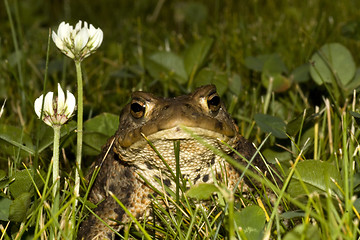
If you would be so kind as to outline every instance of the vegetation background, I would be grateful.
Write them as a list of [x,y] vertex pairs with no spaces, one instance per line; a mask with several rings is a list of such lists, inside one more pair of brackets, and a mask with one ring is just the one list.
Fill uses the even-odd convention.
[[[7,99],[0,121],[0,214],[2,238],[33,237],[37,230],[34,226],[41,220],[31,218],[35,211],[36,195],[31,183],[25,190],[18,185],[24,185],[19,174],[24,168],[39,169],[46,174],[51,158],[51,129],[36,118],[33,105],[36,98],[45,91],[55,91],[58,82],[64,88],[76,93],[76,75],[73,61],[62,55],[51,41],[50,47],[46,87],[44,83],[47,49],[50,30],[56,30],[60,22],[65,21],[73,25],[82,20],[101,28],[104,33],[104,40],[98,51],[83,62],[84,84],[84,120],[90,120],[85,127],[84,169],[92,163],[101,146],[114,131],[117,123],[113,116],[101,114],[106,112],[118,115],[134,90],[145,90],[158,95],[173,96],[188,93],[198,86],[210,83],[215,83],[230,112],[239,125],[241,133],[258,145],[262,143],[268,132],[273,132],[261,149],[268,160],[284,168],[284,180],[293,177],[289,172],[294,162],[313,159],[326,165],[310,162],[310,166],[300,165],[298,173],[290,184],[289,197],[284,199],[302,210],[300,214],[285,207],[292,221],[290,225],[279,227],[270,226],[272,237],[280,239],[290,232],[287,239],[315,237],[319,239],[357,239],[360,204],[357,198],[359,187],[358,127],[355,120],[359,119],[357,112],[360,106],[355,93],[360,85],[357,68],[360,63],[360,2],[355,0],[334,1],[318,0],[241,1],[231,0],[168,1],[164,0],[120,1],[71,1],[5,0],[0,3],[0,104]],[[69,127],[64,130],[62,139],[63,157],[61,164],[62,176],[70,180],[74,170],[75,135],[70,122]],[[321,76],[326,75],[325,70],[314,68],[314,57],[319,49],[318,55],[340,60],[340,64],[328,61],[331,72],[329,80],[317,80],[315,70]],[[21,195],[19,191],[31,192],[26,201],[19,201],[23,206],[17,213],[11,212],[10,206]],[[311,168],[326,175],[304,176]],[[344,80],[338,73],[343,71],[353,73],[349,78]],[[292,201],[300,195],[304,196],[301,207]],[[332,46],[322,47],[330,43],[340,43],[341,47]],[[310,195],[313,190],[319,191],[320,195]],[[294,236],[296,226],[303,227]],[[71,187],[72,181],[67,182]]]

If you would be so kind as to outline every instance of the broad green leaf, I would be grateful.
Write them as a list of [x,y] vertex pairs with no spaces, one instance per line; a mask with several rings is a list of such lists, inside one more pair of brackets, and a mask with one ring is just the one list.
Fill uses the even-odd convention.
[[278,54],[273,54],[268,57],[264,63],[261,76],[262,78],[262,83],[265,88],[269,87],[269,82],[271,78],[273,82],[272,87],[275,92],[282,92],[286,90],[291,86],[291,81],[286,77],[282,74],[287,72],[287,69],[284,63],[281,58]]
[[310,72],[311,76],[316,83],[320,85],[324,83],[322,82],[331,83],[335,81],[334,74],[339,78],[339,80],[343,87],[347,85],[351,81],[355,75],[356,69],[355,63],[352,56],[350,52],[347,48],[342,45],[338,43],[330,43],[323,46],[311,57],[311,61]]
[[203,65],[206,58],[214,42],[212,38],[209,38],[205,37],[198,40],[194,43],[185,51],[184,58],[184,65],[188,76],[197,72],[198,69]]
[[174,17],[176,22],[180,23],[184,21],[188,24],[190,25],[199,24],[205,22],[206,19],[208,15],[208,10],[206,5],[200,2],[192,1],[180,1],[175,3],[175,15]]
[[213,84],[216,85],[217,91],[220,96],[222,96],[225,92],[228,87],[228,79],[226,73],[222,72],[218,72],[212,69],[208,68],[203,68],[197,75],[195,79],[194,80],[195,87],[198,87],[209,84]]
[[93,156],[97,155],[101,152],[101,148],[107,141],[108,137],[105,135],[101,133],[96,132],[93,132],[84,134],[83,141],[83,149],[84,155]]
[[18,64],[19,64],[19,63],[24,56],[23,52],[21,51],[16,51],[12,53],[11,52],[7,58],[10,66],[13,67]]
[[31,201],[32,194],[27,192],[24,192],[16,198],[14,199],[10,205],[9,212],[9,220],[17,222],[21,222],[25,220]]
[[[14,181],[10,184],[9,188],[11,195],[15,198],[16,198],[25,192],[29,192],[33,194],[34,193],[34,189],[33,182],[30,176],[31,175],[32,177],[32,172],[33,171],[24,169],[15,173],[14,177]],[[39,189],[43,184],[43,183],[38,175],[36,174],[34,180]]]
[[92,132],[98,132],[103,134],[109,137],[115,134],[119,126],[119,116],[115,114],[109,113],[103,113],[95,117],[88,120],[84,123],[84,127],[85,131]]
[[234,212],[234,217],[236,224],[238,228],[241,227],[245,235],[249,240],[252,239],[252,240],[263,239],[263,232],[265,225],[266,218],[263,209],[256,205],[246,207],[239,212]]
[[309,128],[303,129],[301,136],[299,145],[297,146],[303,151],[301,152],[305,155],[309,150],[313,150],[314,131],[314,126],[312,126]]
[[272,116],[265,114],[264,114],[259,113],[254,116],[255,121],[262,131],[269,133],[271,132],[275,137],[283,139],[287,138],[287,136],[285,132],[285,129],[286,125],[283,120],[277,117]]
[[249,56],[245,58],[245,63],[246,67],[250,69],[259,72],[263,72],[261,71],[265,70],[272,73],[286,73],[287,69],[279,54],[275,53],[273,54],[267,54],[255,56]]
[[272,83],[272,87],[273,91],[279,93],[279,92],[283,92],[289,89],[291,85],[291,83],[290,79],[284,76],[280,73],[272,73],[265,71],[263,71],[261,76],[262,80],[262,83],[265,88],[268,88],[270,83],[270,78],[273,82]]
[[[31,138],[20,128],[14,126],[2,124],[0,124],[0,138],[9,144],[10,144],[32,155],[35,153]],[[0,144],[2,151],[6,152],[13,153],[13,151],[3,144]]]
[[357,124],[360,125],[360,113],[351,111],[349,111],[350,115],[352,115],[354,117]]
[[204,200],[209,199],[212,195],[214,193],[219,191],[218,187],[213,184],[204,183],[200,183],[191,187],[187,192],[187,196],[192,197],[190,198],[195,198],[199,200]]
[[357,89],[360,85],[360,69],[359,67],[356,71],[354,78],[347,84],[344,88],[346,95],[350,95],[353,94],[354,89]]
[[0,181],[4,179],[6,176],[6,172],[5,171],[0,169]]
[[159,51],[154,53],[147,58],[145,65],[150,74],[153,78],[158,79],[163,81],[167,81],[171,79],[175,79],[178,83],[182,84],[187,82],[188,76],[184,66],[184,62],[183,59],[174,53],[170,52],[163,51]]
[[273,164],[277,164],[276,159],[281,163],[282,162],[289,162],[292,158],[292,156],[290,152],[286,151],[280,151],[282,152],[276,151],[268,148],[261,152],[267,161]]
[[91,119],[87,120],[84,124],[84,140],[83,138],[84,146],[84,152],[89,155],[97,155],[101,151],[101,147],[105,144],[108,138],[115,134],[116,130],[118,129],[119,123],[119,116],[114,114],[108,113],[103,113]]
[[1,189],[7,186],[9,182],[9,179],[8,179],[5,171],[4,170],[0,170],[0,189]]
[[300,177],[295,174],[292,178],[289,184],[288,190],[287,190],[290,195],[296,197],[306,194],[306,192],[299,180],[300,179],[305,183],[306,187],[310,193],[314,192],[318,192],[323,193],[327,191],[328,187],[339,196],[342,196],[341,192],[331,179],[337,182],[338,186],[343,186],[341,176],[338,170],[333,164],[326,162],[315,160],[306,160],[297,164],[296,169],[299,173]]
[[300,218],[305,216],[305,212],[301,211],[289,211],[285,212],[280,215],[282,217],[280,218],[287,219]]
[[353,205],[359,214],[360,212],[360,198],[358,198],[354,201]]
[[354,174],[353,179],[353,186],[354,190],[353,190],[355,193],[360,192],[360,173],[358,172]]
[[[305,115],[304,117],[304,113],[300,114],[294,119],[289,122],[286,126],[286,132],[291,136],[295,136],[305,124],[312,120],[317,116],[315,114],[314,116],[314,111],[311,107],[311,109],[306,109]],[[303,122],[303,126],[302,124]]]
[[0,221],[9,221],[9,209],[12,202],[13,201],[9,199],[4,197],[1,197],[0,200]]
[[291,74],[293,81],[299,83],[307,82],[310,78],[310,64],[306,63],[308,64],[304,64],[294,69],[292,73]]
[[318,227],[310,224],[299,224],[301,225],[297,225],[296,227],[286,234],[283,240],[297,240],[301,239],[308,240],[318,240],[322,239],[319,237],[321,236]]
[[253,56],[249,56],[245,58],[245,66],[249,69],[250,69],[254,71],[261,72],[264,64],[264,61],[260,58]]
[[268,57],[264,63],[262,71],[265,72],[272,73],[270,74],[282,73],[286,73],[288,72],[287,68],[280,55],[276,53],[268,56]]
[[353,20],[346,22],[341,28],[341,33],[343,36],[351,39],[360,40],[360,21],[358,20]]
[[9,179],[5,178],[6,179],[0,180],[0,189],[1,189],[9,185],[10,181]]
[[241,93],[242,87],[242,83],[240,75],[239,75],[235,73],[230,77],[229,82],[229,86],[232,86],[229,89],[230,92],[236,96],[239,96]]
[[249,69],[253,70],[254,71],[261,72],[266,61],[272,54],[268,54],[270,55],[263,55],[253,56],[249,56],[245,58],[245,66]]

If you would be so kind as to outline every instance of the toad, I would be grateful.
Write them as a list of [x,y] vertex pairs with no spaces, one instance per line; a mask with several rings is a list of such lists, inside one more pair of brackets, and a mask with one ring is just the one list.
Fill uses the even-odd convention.
[[[176,185],[169,169],[176,170],[176,160],[174,148],[174,142],[179,141],[179,165],[182,176],[187,179],[189,185],[214,182],[214,175],[219,179],[226,179],[228,187],[234,187],[240,176],[241,172],[237,170],[222,158],[199,141],[195,139],[194,135],[198,136],[207,143],[231,156],[239,162],[246,166],[245,161],[234,153],[226,144],[236,150],[247,159],[251,159],[256,152],[252,144],[238,133],[238,127],[228,113],[213,84],[197,88],[192,94],[171,98],[161,98],[145,92],[134,92],[130,103],[125,106],[120,115],[119,127],[114,136],[110,138],[96,164],[100,169],[90,192],[89,200],[95,204],[100,203],[94,211],[104,221],[115,230],[121,229],[119,223],[128,223],[131,219],[110,195],[111,191],[137,219],[142,219],[150,213],[151,196],[154,192],[150,185],[161,191],[164,185],[174,190]],[[78,235],[78,239],[112,239],[114,235],[112,231],[92,214],[81,224]],[[257,155],[252,163],[264,172],[267,170],[263,161]],[[246,181],[241,183],[244,190],[248,188]],[[157,154],[154,147],[162,157]]]

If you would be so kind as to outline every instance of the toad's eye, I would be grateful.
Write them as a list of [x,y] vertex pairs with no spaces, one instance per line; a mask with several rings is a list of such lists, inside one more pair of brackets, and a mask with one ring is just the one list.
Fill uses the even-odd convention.
[[215,92],[216,93],[212,93],[208,96],[207,101],[208,107],[212,112],[216,112],[220,109],[221,103],[219,95]]
[[130,110],[131,114],[134,118],[138,119],[144,116],[146,108],[144,103],[138,100],[134,99],[133,99],[131,103]]

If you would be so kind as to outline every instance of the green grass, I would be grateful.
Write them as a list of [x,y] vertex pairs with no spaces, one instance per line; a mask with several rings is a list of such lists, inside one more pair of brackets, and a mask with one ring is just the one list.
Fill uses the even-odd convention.
[[[250,238],[247,231],[252,227],[274,239],[358,239],[360,234],[358,228],[360,217],[359,185],[359,126],[356,122],[360,106],[358,94],[353,95],[353,89],[358,90],[360,81],[355,76],[353,84],[345,83],[340,72],[350,66],[350,60],[359,66],[360,23],[358,19],[359,1],[284,0],[273,2],[224,0],[204,1],[164,1],[160,0],[88,2],[84,1],[34,1],[3,0],[0,5],[0,106],[7,99],[0,122],[0,239],[27,239],[60,236],[65,239],[73,236],[86,211],[80,203],[76,212],[76,227],[70,225],[74,184],[76,141],[75,124],[73,120],[62,128],[60,157],[61,183],[60,211],[54,214],[51,210],[53,186],[51,182],[52,129],[36,118],[33,103],[43,92],[54,91],[58,82],[64,88],[76,93],[76,73],[73,61],[62,55],[51,40],[47,63],[47,48],[50,28],[57,30],[59,22],[66,21],[73,25],[79,20],[84,20],[103,30],[105,39],[98,51],[83,62],[84,92],[84,146],[82,175],[95,159],[100,147],[117,128],[117,116],[134,90],[145,90],[161,96],[174,96],[188,93],[201,84],[215,83],[229,111],[238,124],[240,133],[256,144],[269,162],[273,163],[282,175],[284,187],[272,187],[278,196],[272,204],[264,194],[263,187],[247,199],[236,193],[229,193],[220,185],[215,187],[222,193],[203,206],[198,205],[185,194],[169,193],[174,196],[175,210],[168,213],[154,198],[154,213],[158,218],[167,217],[162,226],[153,226],[148,222],[139,222],[153,238],[153,228],[166,239],[209,239]],[[325,85],[316,84],[307,66],[301,79],[296,74],[299,67],[310,62],[314,53],[327,43],[337,42],[349,49],[353,59],[346,58],[340,68],[331,65],[333,79]],[[185,64],[185,77],[178,66],[173,66],[175,71],[166,71],[166,66],[155,55],[164,50],[168,51],[160,59],[179,59]],[[144,237],[142,230],[132,223],[124,231],[124,236]],[[270,217],[267,221],[259,209],[260,199]],[[259,180],[268,188],[273,186],[256,175],[250,177]],[[324,71],[315,64],[314,70],[325,76]],[[273,208],[274,204],[282,206],[282,214]],[[232,232],[233,224],[243,227]],[[249,223],[243,222],[244,216],[249,217]],[[343,56],[340,50],[334,58]],[[101,115],[105,111],[116,115]],[[158,68],[166,74],[157,74]],[[318,54],[326,55],[326,49]]]

